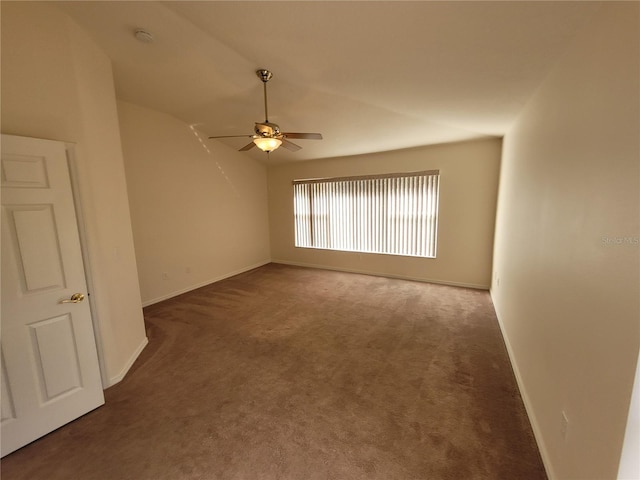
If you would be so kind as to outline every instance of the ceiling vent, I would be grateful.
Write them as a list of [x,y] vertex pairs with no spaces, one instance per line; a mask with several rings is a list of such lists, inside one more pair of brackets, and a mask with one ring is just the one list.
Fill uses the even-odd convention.
[[153,35],[150,33],[142,29],[137,29],[134,34],[136,39],[143,43],[149,43],[153,42]]

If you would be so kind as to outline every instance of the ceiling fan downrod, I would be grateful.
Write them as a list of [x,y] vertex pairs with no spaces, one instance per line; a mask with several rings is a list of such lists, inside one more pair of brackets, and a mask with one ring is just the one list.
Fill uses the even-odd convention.
[[267,82],[272,78],[273,74],[269,70],[263,69],[258,69],[256,72],[257,75],[263,83],[264,100],[265,116],[265,123],[269,122],[268,118],[267,95]]

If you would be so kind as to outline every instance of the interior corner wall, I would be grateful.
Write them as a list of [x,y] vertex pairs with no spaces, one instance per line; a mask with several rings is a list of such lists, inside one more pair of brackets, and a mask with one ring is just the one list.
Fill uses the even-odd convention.
[[[417,280],[488,289],[490,284],[494,224],[501,151],[501,138],[487,138],[478,140],[363,155],[275,165],[269,168],[269,209],[271,232],[272,259],[277,262]],[[437,258],[425,258],[300,248],[294,246],[293,179],[320,178],[429,170],[440,170],[440,190],[437,249]]]
[[146,343],[146,339],[135,260],[111,66],[110,60],[80,27],[52,4],[29,2],[1,2],[2,38],[1,43],[2,133],[57,140],[75,144],[75,158],[88,252],[88,261],[92,282],[91,297],[104,385],[109,386],[121,379]]
[[[605,2],[534,95],[511,130],[505,135],[496,224],[492,296],[531,421],[551,480],[562,479],[616,479],[640,342],[640,237],[640,156],[639,3]],[[563,413],[569,423],[563,428]]]
[[192,127],[172,116],[144,107],[120,101],[118,105],[136,254],[143,304],[148,305],[207,284],[268,263],[270,256],[266,167],[219,142],[208,140]]

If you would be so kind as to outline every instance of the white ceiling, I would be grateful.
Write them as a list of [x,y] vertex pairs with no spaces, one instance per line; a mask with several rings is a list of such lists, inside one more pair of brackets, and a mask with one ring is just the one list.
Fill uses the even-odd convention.
[[[265,67],[275,74],[268,84],[270,121],[278,123],[283,131],[323,133],[324,140],[295,140],[303,149],[293,153],[281,148],[271,154],[270,162],[305,160],[389,150],[490,136],[503,136],[529,98],[581,28],[600,6],[598,2],[366,1],[218,1],[130,2],[60,2],[61,7],[83,26],[112,59],[117,95],[120,99],[168,113],[196,127],[204,136],[252,134],[254,122],[265,120],[261,83],[254,70]],[[140,27],[154,34],[154,42],[145,44],[136,40],[132,32]],[[236,138],[222,141],[235,148],[242,148],[250,139]],[[254,148],[246,154],[264,161],[267,155]]]

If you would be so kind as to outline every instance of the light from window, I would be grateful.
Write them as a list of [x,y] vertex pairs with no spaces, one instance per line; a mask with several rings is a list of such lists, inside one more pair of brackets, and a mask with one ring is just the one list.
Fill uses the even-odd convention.
[[439,188],[439,171],[421,172],[324,179],[298,180],[293,181],[294,193],[295,246],[299,247],[436,258]]

